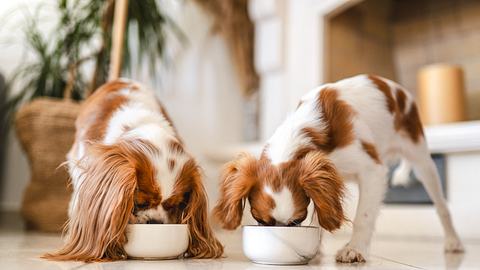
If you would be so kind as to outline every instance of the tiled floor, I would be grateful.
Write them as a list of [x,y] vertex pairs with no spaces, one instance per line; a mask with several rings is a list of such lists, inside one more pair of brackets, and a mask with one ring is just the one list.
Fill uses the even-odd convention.
[[322,246],[323,255],[319,255],[306,266],[268,266],[253,264],[244,257],[241,250],[241,238],[239,232],[229,233],[221,232],[219,235],[222,241],[226,245],[227,257],[219,260],[178,260],[156,261],[126,261],[111,263],[97,263],[87,264],[68,262],[51,262],[37,258],[40,254],[58,247],[61,241],[57,235],[42,234],[23,231],[17,217],[1,215],[0,220],[0,269],[94,269],[98,270],[119,269],[179,269],[247,269],[251,270],[256,269],[262,270],[275,269],[375,269],[480,269],[480,241],[470,240],[465,241],[467,252],[463,254],[457,254],[445,255],[442,250],[442,239],[407,239],[388,237],[375,237],[373,244],[370,259],[366,264],[347,265],[335,263],[334,257],[335,251],[341,247],[347,240],[347,236],[325,236]]

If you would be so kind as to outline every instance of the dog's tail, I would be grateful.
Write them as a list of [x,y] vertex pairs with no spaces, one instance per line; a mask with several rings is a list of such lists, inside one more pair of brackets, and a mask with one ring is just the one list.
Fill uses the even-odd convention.
[[402,159],[400,162],[399,166],[394,170],[391,183],[394,186],[401,186],[406,187],[410,185],[412,180],[410,176],[411,170],[412,172],[412,166],[409,161],[405,160],[407,159]]

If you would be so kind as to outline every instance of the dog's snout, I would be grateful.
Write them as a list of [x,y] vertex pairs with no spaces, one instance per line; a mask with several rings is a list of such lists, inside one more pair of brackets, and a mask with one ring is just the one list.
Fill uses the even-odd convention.
[[147,224],[164,224],[164,222],[160,220],[156,220],[152,219],[153,220],[149,220],[148,219]]

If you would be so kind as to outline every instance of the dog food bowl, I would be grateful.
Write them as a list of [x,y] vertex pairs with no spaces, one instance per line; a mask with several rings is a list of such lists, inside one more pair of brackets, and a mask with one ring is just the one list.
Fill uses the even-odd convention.
[[320,231],[319,227],[305,226],[285,227],[287,226],[243,226],[243,252],[253,263],[276,265],[294,265],[307,264],[311,259],[315,257],[318,251],[320,243]]
[[189,244],[189,234],[188,225],[184,224],[129,224],[127,227],[127,238],[128,242],[123,246],[129,258],[140,259],[149,259],[153,260],[166,259],[172,259],[177,258],[185,253]]

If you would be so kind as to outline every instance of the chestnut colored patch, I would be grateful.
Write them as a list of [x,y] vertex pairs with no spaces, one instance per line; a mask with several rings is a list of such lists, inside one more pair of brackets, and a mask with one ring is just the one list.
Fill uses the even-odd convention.
[[321,131],[313,127],[304,127],[303,129],[302,127],[301,133],[308,137],[312,140],[313,144],[318,146],[319,145],[324,145],[328,143],[328,138],[327,133],[324,132],[326,131]]
[[101,86],[91,95],[92,97],[96,95],[97,95],[98,92],[115,92],[121,89],[123,89],[127,88],[131,90],[138,90],[138,86],[137,84],[126,81],[119,79],[118,79],[106,83]]
[[168,162],[168,167],[171,172],[175,167],[176,163],[174,159],[169,159]]
[[114,93],[104,97],[105,98],[101,101],[101,105],[97,107],[95,119],[90,119],[86,121],[89,126],[86,130],[85,139],[93,141],[99,141],[104,138],[109,121],[114,113],[118,109],[127,102],[127,98],[122,95]]
[[415,104],[413,103],[409,111],[405,114],[399,112],[395,120],[395,126],[396,130],[402,130],[406,132],[408,136],[413,140],[411,141],[417,142],[424,136],[423,127],[421,123],[419,115],[418,110]]
[[273,199],[263,190],[264,186],[262,185],[254,185],[248,197],[250,203],[253,205],[251,209],[251,213],[255,220],[256,220],[263,225],[275,226],[276,221],[271,215],[271,210],[275,207],[275,203]]
[[140,139],[134,139],[136,140],[131,140],[118,144],[119,150],[119,154],[123,154],[127,161],[135,168],[136,174],[137,186],[134,197],[135,206],[141,206],[142,210],[157,207],[161,201],[161,197],[160,188],[155,180],[156,170],[150,159],[147,155],[147,153],[156,154],[158,153],[158,148],[148,141]]
[[405,93],[402,89],[398,88],[396,94],[396,99],[398,107],[398,111],[401,113],[404,113],[406,106],[407,97]]
[[257,162],[256,160],[256,178],[259,179],[267,185],[272,188],[273,191],[276,192],[280,191],[282,187],[282,180],[279,174],[279,169],[271,164],[271,162],[269,158],[265,157],[261,157]]
[[394,113],[396,105],[393,96],[392,92],[388,84],[381,78],[377,76],[373,75],[368,75],[368,77],[377,87],[385,96],[388,110],[391,112],[389,113]]
[[416,105],[413,102],[410,109],[407,113],[405,111],[407,103],[407,97],[403,89],[397,87],[396,96],[395,94],[396,101],[393,97],[392,91],[386,82],[382,78],[373,75],[369,75],[368,77],[386,97],[387,107],[389,111],[393,114],[394,118],[394,122],[395,130],[399,131],[403,130],[414,142],[418,142],[421,137],[423,137],[423,128],[421,123]]
[[367,154],[377,163],[380,164],[381,162],[377,151],[374,145],[370,143],[363,141],[361,141],[361,143],[362,147]]
[[291,193],[294,204],[294,212],[292,216],[291,221],[299,219],[304,219],[307,214],[307,208],[310,201],[302,187],[300,186],[298,181],[302,175],[302,168],[303,160],[308,154],[313,152],[315,150],[311,150],[306,152],[302,159],[289,161],[284,163],[279,164],[279,170],[281,177],[283,185],[287,187]]
[[405,113],[407,101],[407,97],[403,89],[397,87],[396,100],[396,108],[394,116],[394,126],[396,131],[404,131],[410,139],[414,142],[418,142],[420,138],[424,136],[423,129],[416,104],[412,100],[412,103],[409,111]]
[[178,153],[183,153],[184,151],[182,144],[180,142],[173,140],[172,139],[169,143],[169,147],[173,152]]
[[352,119],[354,115],[354,112],[346,102],[339,100],[337,90],[330,88],[326,88],[319,92],[318,101],[319,111],[323,112],[322,117],[326,125],[326,129],[322,132],[311,129],[304,129],[303,132],[305,132],[307,136],[311,137],[314,144],[321,150],[328,153],[333,151],[334,149],[344,147],[352,143],[354,137]]
[[293,160],[299,160],[305,157],[305,155],[312,151],[315,151],[315,148],[310,146],[305,146],[296,150],[296,151],[293,156]]
[[109,82],[103,85],[94,92],[82,105],[82,109],[76,121],[76,126],[77,130],[86,130],[86,133],[82,139],[92,141],[98,141],[103,139],[110,119],[115,111],[128,101],[124,95],[122,95],[116,92],[122,89],[130,88],[132,84],[119,80],[114,80],[116,81]]

